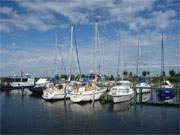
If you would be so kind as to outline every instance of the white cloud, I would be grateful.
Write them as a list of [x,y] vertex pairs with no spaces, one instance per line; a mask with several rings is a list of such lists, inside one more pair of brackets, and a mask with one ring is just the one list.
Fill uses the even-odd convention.
[[[38,0],[33,1],[17,0],[12,0],[16,2],[27,11],[26,14],[16,14],[10,19],[3,19],[3,22],[10,23],[9,29],[14,27],[21,28],[24,30],[34,27],[35,29],[42,30],[47,30],[53,28],[50,24],[54,24],[58,25],[62,20],[59,21],[54,15],[54,13],[61,15],[65,17],[72,23],[89,23],[94,22],[97,18],[104,21],[117,21],[126,23],[129,25],[130,29],[134,29],[137,30],[138,28],[136,22],[132,23],[134,20],[134,15],[139,12],[148,9],[152,8],[152,4],[156,1],[154,0],[135,0],[137,1],[131,0],[91,0],[87,1],[83,0],[79,0],[65,1],[66,0],[58,1],[54,1],[46,0],[48,1]],[[12,9],[4,7],[3,8],[3,12],[12,12]],[[22,20],[26,21],[24,22],[24,24]],[[143,21],[145,22],[147,26],[147,22]],[[144,25],[145,27],[145,24],[141,24]],[[41,17],[44,16],[44,18]]]
[[12,14],[14,12],[13,9],[14,8],[6,7],[0,7],[0,13],[3,14]]
[[169,10],[165,11],[164,12],[162,11],[154,11],[152,14],[154,18],[154,23],[156,24],[157,28],[162,29],[166,28],[170,25],[171,25],[174,20],[175,15],[176,17],[176,12],[173,10]]
[[[2,50],[0,53],[2,59],[1,64],[1,74],[12,75],[12,71],[17,73],[21,70],[35,76],[40,75],[46,75],[47,72],[50,76],[54,75],[55,65],[54,52],[54,48],[47,48],[43,47],[39,48],[35,47],[33,48],[28,46],[23,48],[19,48],[13,45],[17,43],[12,43],[6,50]],[[156,32],[151,33],[147,33],[139,35],[140,39],[141,55],[141,64],[140,66],[141,70],[150,70],[153,74],[160,72],[160,56],[161,38],[161,34]],[[123,47],[123,60],[124,66],[121,61],[120,73],[124,70],[131,71],[135,73],[136,62],[137,58],[137,42],[138,36],[131,35],[130,32],[121,31],[121,44]],[[117,66],[117,61],[119,38],[111,40],[105,37],[101,37],[101,42],[104,47],[104,73],[109,73],[116,74]],[[165,64],[166,70],[173,68],[177,69],[180,67],[179,62],[177,58],[179,53],[178,49],[168,45],[169,41],[173,40],[166,35],[164,40],[165,46]],[[88,73],[94,69],[94,65],[92,51],[92,47],[78,47],[79,51],[80,62],[83,73]],[[69,74],[69,67],[71,58],[69,56],[69,50],[67,45],[61,45],[61,53],[64,59],[65,65]],[[76,73],[78,72],[77,68],[77,64],[75,54],[73,60],[73,72]],[[62,64],[63,63],[59,62],[59,72],[61,73],[65,72],[62,69]],[[13,46],[13,48],[10,47]]]

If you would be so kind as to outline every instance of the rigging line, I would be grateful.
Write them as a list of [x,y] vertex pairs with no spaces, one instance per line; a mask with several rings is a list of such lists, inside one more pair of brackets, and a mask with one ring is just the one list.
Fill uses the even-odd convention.
[[78,65],[79,74],[81,75],[81,69],[80,64],[79,55],[78,51],[76,38],[75,33],[73,30],[74,38],[74,40],[76,52],[76,56]]
[[[62,64],[64,72],[67,74],[66,66],[65,65],[64,59],[61,53],[60,53],[60,59],[61,59]],[[58,49],[61,50],[60,45]],[[60,51],[61,52],[61,51]]]

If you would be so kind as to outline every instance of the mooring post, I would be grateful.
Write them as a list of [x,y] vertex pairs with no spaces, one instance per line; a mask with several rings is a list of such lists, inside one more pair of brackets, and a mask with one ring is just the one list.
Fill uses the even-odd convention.
[[92,102],[94,108],[95,96],[95,91],[93,91],[93,101]]
[[24,96],[24,87],[22,87],[21,90],[22,96]]
[[135,98],[135,105],[137,102],[137,90],[135,86],[134,86]]
[[177,95],[179,107],[180,107],[180,88],[177,88]]
[[140,103],[142,103],[142,88],[140,88]]
[[67,95],[66,91],[66,87],[65,85],[64,92],[64,98],[66,101],[66,93]]

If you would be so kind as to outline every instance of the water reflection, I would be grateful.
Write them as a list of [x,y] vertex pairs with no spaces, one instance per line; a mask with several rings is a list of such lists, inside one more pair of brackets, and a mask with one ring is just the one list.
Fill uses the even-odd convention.
[[102,110],[103,106],[99,101],[95,102],[94,104],[90,103],[79,104],[73,103],[70,104],[70,108],[73,113],[79,113],[83,115],[93,115]]
[[[143,93],[142,96],[142,102],[148,102],[149,101],[151,97],[151,93]],[[141,102],[140,99],[140,94],[137,94],[136,98],[136,102]]]
[[132,99],[131,101],[124,102],[120,103],[115,103],[117,104],[110,103],[109,106],[108,110],[111,112],[118,113],[119,114],[120,112],[120,114],[128,112],[131,108],[133,103]]

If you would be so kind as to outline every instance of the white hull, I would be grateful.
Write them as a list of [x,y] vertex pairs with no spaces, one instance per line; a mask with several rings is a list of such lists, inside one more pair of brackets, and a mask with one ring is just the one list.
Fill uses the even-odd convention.
[[84,102],[96,100],[99,100],[102,95],[106,92],[106,87],[105,89],[99,90],[86,91],[82,92],[71,93],[70,98],[70,100],[73,102],[77,102],[75,103],[80,102]]
[[109,100],[113,101],[113,103],[116,103],[130,101],[134,96],[134,94],[129,94],[131,95],[120,95],[118,96],[108,95]]
[[59,99],[59,100],[67,98],[70,98],[70,94],[68,92],[66,95],[64,91],[53,90],[55,91],[47,91],[49,92],[45,91],[44,92],[42,96],[43,99],[48,100],[54,100],[52,99],[57,100]]

